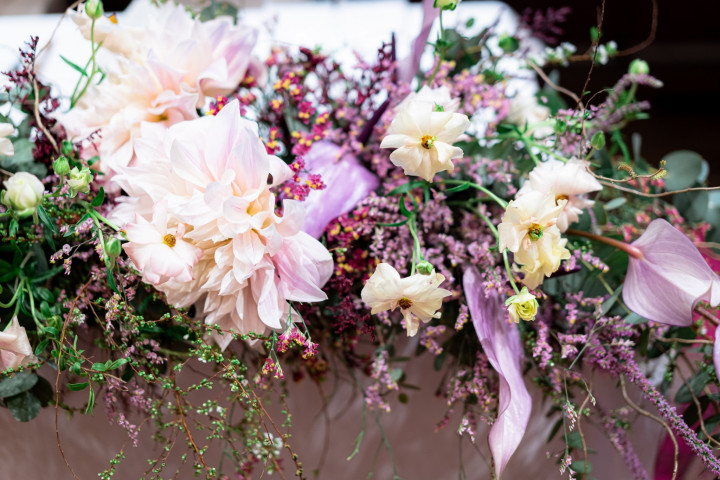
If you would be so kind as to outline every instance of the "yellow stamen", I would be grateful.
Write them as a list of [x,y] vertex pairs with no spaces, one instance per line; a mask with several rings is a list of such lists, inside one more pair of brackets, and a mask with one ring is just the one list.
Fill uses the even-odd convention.
[[409,309],[413,304],[413,302],[409,299],[405,297],[398,299],[398,305],[404,310]]
[[428,150],[432,148],[434,143],[437,139],[435,136],[427,135],[426,135],[421,138],[421,144],[423,148],[428,149]]
[[172,248],[176,245],[176,238],[174,235],[170,234],[166,234],[163,238],[163,243]]

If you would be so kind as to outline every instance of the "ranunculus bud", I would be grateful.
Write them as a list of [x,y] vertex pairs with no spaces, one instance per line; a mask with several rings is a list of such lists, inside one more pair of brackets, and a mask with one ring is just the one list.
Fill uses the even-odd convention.
[[595,133],[592,138],[590,144],[591,142],[591,147],[597,150],[601,150],[605,146],[606,142],[605,136],[603,132],[599,131],[600,132]]
[[629,73],[634,74],[649,74],[649,66],[647,62],[641,59],[634,59],[630,64],[629,69]]
[[12,210],[21,218],[27,217],[35,213],[37,207],[41,204],[43,197],[44,187],[40,180],[33,174],[26,172],[18,172],[4,182],[5,189],[0,195],[0,201],[10,209]]
[[69,176],[67,181],[70,188],[70,194],[71,198],[76,196],[79,192],[85,193],[89,193],[89,185],[93,178],[93,176],[89,168],[84,168],[81,170],[76,167],[69,171]]
[[538,302],[535,296],[528,291],[527,287],[523,287],[520,293],[509,298],[504,302],[512,319],[516,324],[521,319],[528,321],[534,320],[537,313],[538,306]]
[[113,259],[118,257],[122,251],[122,246],[120,241],[116,237],[112,237],[105,243],[105,252],[109,258]]
[[70,166],[68,161],[66,157],[60,155],[53,163],[53,169],[56,174],[60,176],[66,176],[70,171]]
[[512,36],[505,34],[500,36],[498,43],[499,46],[504,52],[509,53],[516,51],[519,47],[519,43],[518,39]]
[[101,0],[88,0],[85,5],[85,11],[88,16],[93,19],[97,19],[103,16],[104,12],[103,4]]
[[417,272],[423,275],[430,275],[434,272],[434,268],[432,264],[424,260],[417,264]]
[[67,140],[63,140],[61,144],[61,154],[67,157],[72,156],[74,152],[73,143]]
[[436,8],[439,8],[443,10],[455,10],[455,9],[460,2],[462,0],[434,0],[434,5],[432,5]]

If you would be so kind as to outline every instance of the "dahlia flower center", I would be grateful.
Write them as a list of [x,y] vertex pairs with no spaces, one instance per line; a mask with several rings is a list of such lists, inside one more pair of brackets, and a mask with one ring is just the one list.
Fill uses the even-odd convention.
[[532,241],[536,241],[540,239],[542,237],[543,233],[543,228],[540,224],[534,223],[533,222],[528,229],[528,234],[530,238]]
[[403,297],[398,300],[398,305],[404,310],[409,309],[413,304],[412,300],[408,299],[410,298]]
[[172,248],[176,245],[176,238],[174,235],[170,234],[166,234],[163,238],[163,243],[168,246]]
[[433,147],[434,143],[437,139],[437,137],[429,135],[426,135],[421,138],[421,143],[422,147],[429,150]]
[[556,205],[557,205],[559,201],[564,200],[569,200],[569,199],[568,195],[562,194],[558,195],[556,195],[555,199]]

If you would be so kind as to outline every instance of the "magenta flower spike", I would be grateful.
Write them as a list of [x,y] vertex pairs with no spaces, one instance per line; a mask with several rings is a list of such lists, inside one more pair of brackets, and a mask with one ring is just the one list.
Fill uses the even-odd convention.
[[482,347],[492,367],[498,372],[500,382],[498,416],[489,433],[488,442],[495,464],[495,474],[497,479],[501,479],[505,467],[522,440],[531,414],[532,400],[523,380],[522,369],[524,355],[519,333],[515,324],[506,321],[506,312],[501,298],[492,292],[488,298],[484,296],[478,271],[473,267],[464,271],[463,284],[471,318]]
[[[629,265],[623,289],[623,299],[628,308],[639,315],[656,322],[677,326],[688,326],[692,324],[692,313],[695,306],[699,301],[706,301],[715,307],[720,301],[720,277],[715,274],[689,238],[663,219],[656,219],[650,223],[646,230],[632,245],[637,251],[629,256]],[[718,362],[718,348],[716,348],[716,365]]]
[[349,211],[376,189],[379,183],[378,177],[362,166],[354,155],[346,154],[339,158],[342,148],[330,141],[321,141],[314,144],[308,153],[304,157],[308,171],[314,174],[320,174],[323,181],[326,185],[325,189],[311,192],[304,203],[306,214],[302,230],[315,238],[319,238],[327,226],[332,220]]

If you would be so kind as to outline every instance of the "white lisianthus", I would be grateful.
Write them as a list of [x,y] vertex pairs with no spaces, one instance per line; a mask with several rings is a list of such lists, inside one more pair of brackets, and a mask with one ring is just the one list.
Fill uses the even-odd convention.
[[4,182],[5,189],[0,196],[0,201],[9,208],[16,212],[19,217],[23,218],[34,214],[37,208],[41,204],[43,197],[44,187],[41,181],[33,174],[26,172],[18,172]]
[[400,307],[403,315],[408,336],[413,336],[417,333],[420,321],[427,323],[432,319],[441,317],[439,311],[442,305],[443,298],[452,295],[450,291],[439,287],[446,278],[433,270],[429,275],[415,274],[405,278],[401,278],[397,270],[387,263],[380,263],[373,274],[365,285],[361,293],[361,298],[371,309],[372,314],[395,309]]
[[527,90],[520,90],[511,100],[508,113],[504,120],[508,123],[516,125],[522,129],[527,125],[528,129],[532,131],[535,138],[543,138],[553,134],[553,126],[538,126],[536,125],[548,119],[550,112],[549,108],[539,104],[535,95]]
[[549,276],[558,269],[562,260],[569,258],[570,254],[565,247],[567,240],[563,238],[556,224],[558,216],[568,201],[563,199],[556,200],[554,193],[546,194],[536,191],[532,191],[510,202],[498,228],[500,252],[506,248],[513,253],[515,262],[521,265],[525,276],[522,281],[530,288],[536,288],[543,280],[544,276]]
[[578,221],[580,215],[585,208],[592,207],[594,201],[587,199],[585,194],[602,190],[602,186],[586,169],[587,162],[573,158],[566,163],[553,159],[548,160],[535,167],[529,174],[529,178],[518,192],[516,197],[519,198],[533,191],[541,192],[546,195],[552,192],[555,194],[556,202],[560,200],[567,200],[567,204],[558,216],[557,225],[561,232],[565,232],[571,224]]
[[14,128],[11,124],[7,123],[0,123],[0,155],[9,156],[14,156],[14,148],[12,143],[10,139],[6,138],[14,132]]
[[510,297],[504,302],[507,308],[513,322],[518,323],[520,319],[527,321],[530,321],[534,320],[537,313],[538,306],[538,302],[535,296],[528,291],[527,287],[523,287],[519,294]]
[[76,166],[70,172],[67,180],[70,191],[70,196],[75,197],[79,193],[89,193],[89,184],[93,181],[93,176],[89,168],[78,169]]
[[436,111],[431,102],[423,99],[415,99],[406,103],[399,109],[388,130],[388,135],[383,138],[380,147],[397,149],[389,156],[392,163],[403,168],[405,174],[419,176],[431,182],[436,173],[443,171],[452,171],[454,166],[452,160],[463,156],[463,150],[453,145],[469,126],[470,122],[466,115],[444,111]]
[[403,109],[411,102],[425,102],[430,110],[437,111],[442,111],[451,113],[455,113],[459,107],[459,99],[451,97],[449,88],[444,85],[433,89],[425,85],[419,91],[410,93],[396,108],[398,111]]

